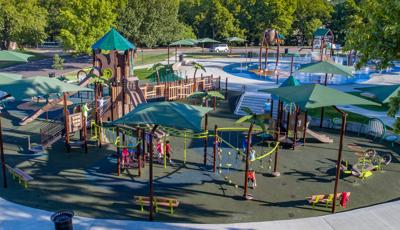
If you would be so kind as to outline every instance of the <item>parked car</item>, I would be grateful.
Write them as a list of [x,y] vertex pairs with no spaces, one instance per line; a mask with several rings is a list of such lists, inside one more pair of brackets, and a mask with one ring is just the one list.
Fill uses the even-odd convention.
[[218,44],[214,45],[211,49],[210,47],[210,52],[229,52],[229,48],[227,44]]

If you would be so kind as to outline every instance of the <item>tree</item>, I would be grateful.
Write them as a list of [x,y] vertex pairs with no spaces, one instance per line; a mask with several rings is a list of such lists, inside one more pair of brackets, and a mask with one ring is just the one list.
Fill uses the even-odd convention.
[[270,115],[268,114],[256,114],[252,112],[250,108],[246,107],[245,106],[242,110],[247,114],[239,119],[234,123],[237,123],[250,122],[250,124],[247,136],[246,157],[245,173],[244,190],[244,194],[243,196],[246,200],[248,197],[247,191],[248,189],[247,177],[249,169],[249,157],[250,149],[251,137],[254,126],[255,125],[259,126],[263,131],[264,133],[266,132],[265,121],[266,120],[271,119]]
[[223,96],[219,91],[205,91],[203,92],[195,92],[189,95],[189,98],[200,98],[203,103],[202,102],[202,106],[208,107],[208,102],[210,99],[214,99],[214,112],[216,109],[216,103],[217,99],[224,100],[225,98],[224,94]]
[[193,62],[193,66],[195,70],[194,73],[194,78],[196,78],[196,74],[198,70],[202,70],[202,71],[206,72],[206,70],[204,66],[204,65],[201,64],[196,62]]
[[193,38],[193,33],[190,27],[178,21],[179,0],[128,0],[126,6],[120,10],[119,16],[117,22],[117,28],[129,39],[133,41],[140,46],[154,47],[160,44],[167,44],[174,40],[186,38]]
[[302,45],[311,41],[313,33],[316,29],[328,23],[330,19],[333,8],[332,4],[325,0],[297,0],[297,5],[296,9],[294,13],[295,18],[293,24],[292,31],[292,35],[297,35]]
[[46,9],[40,6],[37,0],[0,0],[0,24],[1,48],[5,49],[9,49],[10,42],[15,41],[21,49],[22,47],[29,45],[36,45],[44,40],[47,36],[45,32],[47,13]]
[[57,21],[60,23],[61,27],[59,38],[61,39],[64,49],[68,50],[72,50],[78,53],[84,53],[91,54],[91,45],[93,44],[112,27],[117,16],[115,9],[116,3],[111,1],[88,0],[84,1],[78,0],[69,0],[60,11]]
[[391,61],[398,59],[400,56],[400,30],[399,18],[400,12],[400,6],[399,1],[387,0],[362,0],[359,6],[359,13],[352,24],[346,37],[346,41],[345,50],[357,50],[360,57],[357,63],[358,68],[365,64],[370,60],[377,60],[377,68],[380,69],[385,68],[391,65]]
[[334,10],[332,14],[332,20],[330,26],[330,28],[333,32],[335,36],[335,42],[340,44],[344,44],[346,36],[350,27],[353,22],[357,18],[358,10],[357,2],[359,2],[359,0],[345,0],[334,5]]
[[56,53],[53,57],[53,63],[52,68],[56,70],[62,70],[63,68],[64,63],[64,59],[62,58],[57,54]]
[[[400,91],[397,96],[390,98],[389,106],[389,110],[388,110],[387,114],[392,117],[396,117],[400,110]],[[398,134],[400,134],[400,116],[396,118],[394,126],[394,132]]]

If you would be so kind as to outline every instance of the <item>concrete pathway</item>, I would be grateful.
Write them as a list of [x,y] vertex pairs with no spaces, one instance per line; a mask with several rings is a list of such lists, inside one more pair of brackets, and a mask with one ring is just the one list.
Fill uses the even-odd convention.
[[[209,230],[224,229],[229,230],[252,229],[274,229],[278,230],[283,229],[306,229],[310,230],[314,229],[337,230],[356,230],[397,229],[400,224],[400,220],[399,216],[400,210],[400,201],[387,203],[332,215],[300,219],[276,221],[245,223],[221,224],[205,224],[171,223],[119,220],[85,218],[77,216],[73,218],[74,229],[78,230],[133,229],[142,229],[146,230],[163,229],[173,229],[181,230],[185,229],[198,230],[202,229]],[[32,208],[13,203],[0,198],[0,230],[7,230],[20,229],[41,230],[54,229],[54,225],[50,220],[51,212]]]

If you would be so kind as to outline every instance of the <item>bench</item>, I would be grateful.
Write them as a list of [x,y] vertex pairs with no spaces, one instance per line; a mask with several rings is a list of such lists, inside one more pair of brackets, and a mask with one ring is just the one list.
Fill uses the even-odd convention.
[[[160,206],[165,207],[169,207],[170,209],[170,213],[173,214],[174,214],[174,208],[178,207],[179,206],[179,202],[178,200],[173,198],[159,197],[153,197],[153,205],[155,208],[156,214],[158,211],[158,207]],[[140,205],[142,213],[144,210],[144,206],[150,206],[150,198],[146,196],[134,196],[134,200],[136,204]]]
[[[329,194],[325,195],[313,195],[310,197],[306,197],[307,201],[311,204],[312,204],[312,208],[314,209],[316,204],[320,203],[324,203],[327,208],[329,204],[333,203],[334,194]],[[336,199],[339,200],[341,199],[342,193],[337,193]],[[352,192],[345,192],[347,193],[347,197],[350,197],[351,193]]]
[[13,179],[19,178],[18,179],[19,183],[24,182],[24,187],[27,188],[28,188],[28,182],[33,180],[34,178],[32,177],[22,170],[18,168],[14,168],[7,164],[6,163],[6,167],[9,173],[12,175]]

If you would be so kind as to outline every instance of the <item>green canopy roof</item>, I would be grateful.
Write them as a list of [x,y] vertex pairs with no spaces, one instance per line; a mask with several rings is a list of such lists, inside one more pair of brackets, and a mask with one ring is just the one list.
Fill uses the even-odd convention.
[[185,39],[183,40],[176,41],[170,44],[170,46],[194,46],[195,44],[194,40],[193,42],[192,39]]
[[306,84],[308,85],[303,85],[277,88],[261,90],[259,91],[270,93],[283,99],[287,101],[292,102],[298,105],[303,109],[307,109],[323,107],[331,106],[350,105],[379,105],[379,104],[365,99],[324,86],[317,84]]
[[312,34],[316,37],[318,37],[327,36],[330,31],[329,29],[323,28],[319,28]]
[[289,76],[279,87],[279,88],[283,87],[296,86],[300,85],[300,83],[296,78],[295,80],[294,76]]
[[130,49],[136,49],[135,45],[131,43],[117,31],[113,28],[108,32],[94,44],[92,45],[92,49],[110,50],[114,50],[123,51]]
[[318,62],[302,65],[300,69],[296,70],[299,72],[310,73],[321,73],[332,74],[348,76],[353,76],[352,71],[354,71],[354,68],[346,66],[330,61],[322,61]]
[[381,103],[387,103],[389,102],[391,97],[393,97],[397,96],[400,91],[400,85],[384,85],[380,86],[371,87],[359,88],[355,88],[363,92],[365,92],[373,95],[374,99],[375,100]]
[[209,38],[203,38],[196,41],[199,43],[221,43],[219,41]]
[[51,78],[38,76],[36,77],[31,77],[13,81],[5,82],[0,82],[0,90],[6,92],[11,95],[18,100],[24,99],[36,96],[42,96],[52,94],[68,92],[89,91],[93,91],[92,89],[79,86],[61,81],[55,78]]
[[28,59],[31,57],[33,57],[33,55],[26,54],[18,52],[11,51],[5,50],[1,50],[0,53],[0,61],[18,62],[28,62]]
[[248,41],[246,39],[235,37],[229,37],[225,39],[226,41],[231,42],[243,42]]
[[22,77],[21,75],[8,73],[0,72],[0,85],[3,84],[8,84],[16,80],[20,80]]
[[278,39],[284,40],[285,38],[286,37],[282,34],[278,34]]
[[173,102],[154,102],[150,103],[143,103],[138,105],[135,109],[119,119],[113,122],[114,125],[124,125],[128,126],[143,125],[157,125],[179,129],[187,129],[192,130],[197,132],[202,130],[201,125],[201,121],[205,114],[212,110],[211,108],[202,107],[179,103]]

